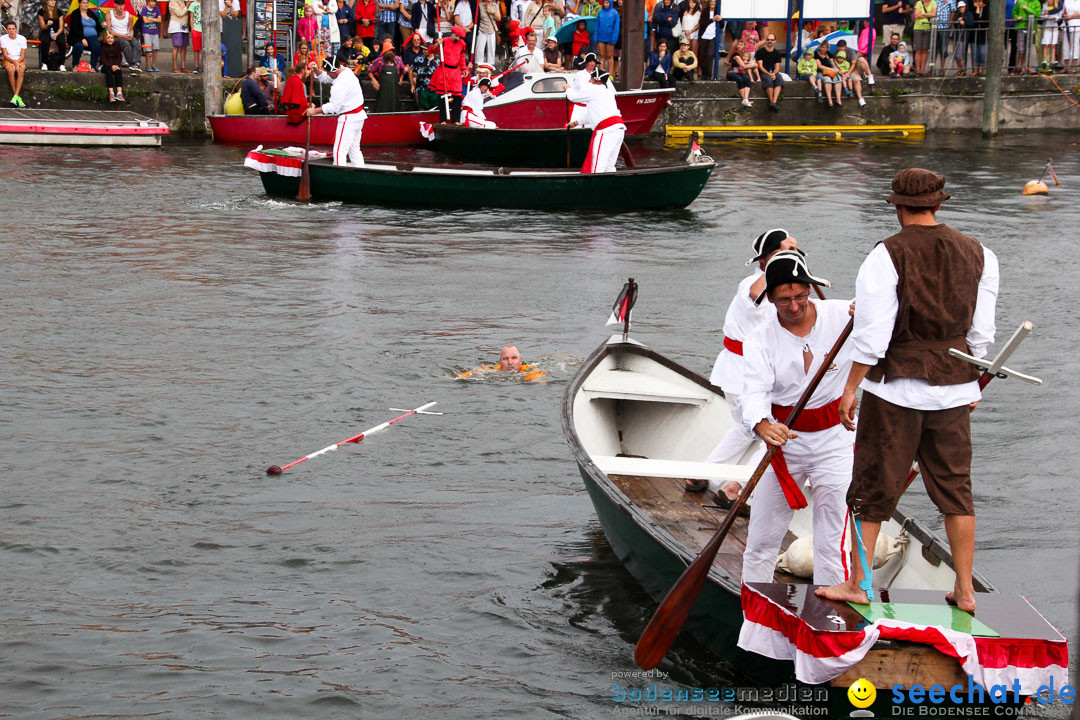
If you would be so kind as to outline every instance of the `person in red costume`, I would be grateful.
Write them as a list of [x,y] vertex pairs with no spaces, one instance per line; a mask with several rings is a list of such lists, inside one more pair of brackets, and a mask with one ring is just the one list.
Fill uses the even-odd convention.
[[462,72],[467,68],[467,45],[464,39],[466,32],[462,27],[455,25],[452,29],[453,35],[434,42],[440,44],[440,63],[429,83],[429,87],[442,97],[439,107],[441,123],[454,122],[460,117],[463,94]]
[[286,80],[280,102],[282,109],[287,113],[289,123],[295,125],[303,121],[309,103],[306,92],[306,85],[312,73],[312,64],[299,63],[293,69]]

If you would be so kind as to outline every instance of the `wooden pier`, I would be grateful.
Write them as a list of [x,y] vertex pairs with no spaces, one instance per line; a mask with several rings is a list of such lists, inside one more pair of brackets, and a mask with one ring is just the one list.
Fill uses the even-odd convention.
[[169,134],[169,127],[164,123],[136,113],[122,110],[37,110],[10,108],[0,108],[0,144],[60,145],[107,146],[159,146],[163,136]]

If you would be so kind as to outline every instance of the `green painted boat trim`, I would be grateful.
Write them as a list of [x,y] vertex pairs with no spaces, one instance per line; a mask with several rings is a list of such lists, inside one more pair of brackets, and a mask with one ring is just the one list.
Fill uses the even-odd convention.
[[[493,129],[446,125],[435,125],[436,151],[466,162],[495,164],[515,167],[580,168],[584,162],[593,132],[588,128],[562,129]],[[566,160],[569,147],[569,166]]]
[[[353,203],[384,206],[421,206],[434,207],[626,211],[686,208],[698,197],[716,166],[711,162],[623,170],[613,173],[586,174],[564,170],[521,170],[501,168],[464,168],[456,166],[368,165],[362,168],[335,166],[327,159],[309,163],[311,196],[316,200],[337,200]],[[264,188],[269,195],[296,198],[300,178],[283,176],[273,172],[260,172]]]

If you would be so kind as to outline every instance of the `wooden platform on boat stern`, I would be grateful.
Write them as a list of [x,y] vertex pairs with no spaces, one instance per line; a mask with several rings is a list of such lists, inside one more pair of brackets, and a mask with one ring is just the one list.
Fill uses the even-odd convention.
[[[833,687],[847,687],[860,677],[865,677],[878,687],[904,682],[909,686],[916,683],[927,687],[934,684],[951,685],[966,682],[966,676],[956,659],[945,655],[931,646],[899,641],[883,641],[869,651],[864,659],[831,682]],[[812,629],[827,631],[856,631],[869,623],[848,604],[820,598],[813,593],[817,586],[779,583],[748,583],[750,587],[797,616]],[[976,593],[976,618],[999,634],[1002,639],[1017,639],[1027,642],[1064,643],[1064,638],[1023,596],[996,593]],[[881,602],[899,604],[945,605],[945,591],[894,588],[878,590]]]
[[[710,541],[726,515],[726,510],[710,507],[716,504],[713,492],[692,493],[683,491],[685,479],[618,475],[608,476],[628,498],[692,553],[696,554]],[[726,538],[713,565],[737,583],[741,581],[742,555],[745,549],[748,521],[745,517],[738,517]],[[776,581],[795,584],[807,582],[789,575],[777,573]],[[796,537],[789,532],[783,544],[784,549]]]

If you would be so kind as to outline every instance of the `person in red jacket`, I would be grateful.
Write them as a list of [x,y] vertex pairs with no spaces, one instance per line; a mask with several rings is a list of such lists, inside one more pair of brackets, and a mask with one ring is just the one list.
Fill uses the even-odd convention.
[[309,103],[306,91],[306,86],[312,73],[312,64],[299,63],[295,66],[286,81],[284,87],[280,102],[288,117],[288,122],[293,125],[298,124],[304,119]]
[[455,25],[452,30],[453,36],[442,38],[434,43],[440,45],[439,52],[440,62],[429,83],[429,87],[442,97],[439,107],[441,123],[454,122],[460,117],[463,89],[462,76],[467,64],[468,47],[464,39],[466,32],[462,27]]

